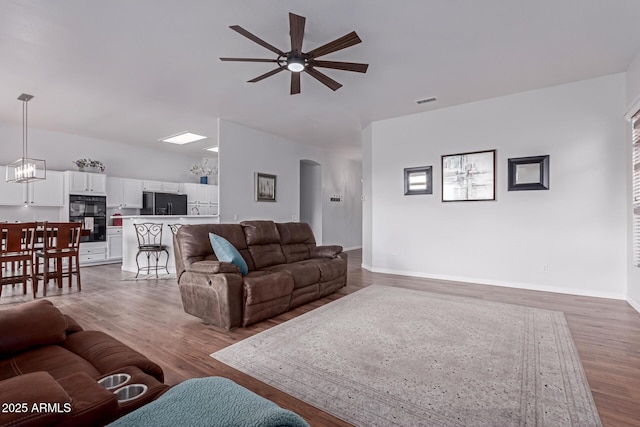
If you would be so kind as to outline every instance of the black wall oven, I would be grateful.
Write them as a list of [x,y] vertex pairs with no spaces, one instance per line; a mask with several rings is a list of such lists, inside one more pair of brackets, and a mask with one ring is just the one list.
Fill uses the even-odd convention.
[[91,230],[89,236],[82,236],[80,241],[87,242],[97,242],[106,241],[106,196],[94,196],[70,195],[69,214],[69,220],[73,222],[79,222],[83,223],[83,229]]

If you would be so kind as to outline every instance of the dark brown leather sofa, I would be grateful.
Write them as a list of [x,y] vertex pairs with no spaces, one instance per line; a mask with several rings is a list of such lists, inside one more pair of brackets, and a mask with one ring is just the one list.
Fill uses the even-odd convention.
[[[174,236],[174,249],[178,282],[185,311],[204,320],[205,322],[228,330],[238,326],[246,326],[327,295],[346,285],[347,269],[347,255],[341,246],[317,246],[310,226],[305,223],[276,223],[272,221],[245,221],[239,224],[207,224],[183,225]],[[214,233],[228,240],[239,252],[247,264],[249,272],[243,277],[235,264],[217,261],[209,239],[209,233]]]
[[[144,356],[106,334],[98,331],[85,331],[70,317],[61,313],[49,300],[38,300],[17,306],[0,310],[0,413],[0,426],[96,426],[103,425],[153,400],[169,388],[163,383],[163,370]],[[126,373],[131,377],[122,387],[132,384],[144,384],[148,390],[138,398],[126,402],[119,400],[115,393],[119,388],[108,390],[97,382],[113,373]]]

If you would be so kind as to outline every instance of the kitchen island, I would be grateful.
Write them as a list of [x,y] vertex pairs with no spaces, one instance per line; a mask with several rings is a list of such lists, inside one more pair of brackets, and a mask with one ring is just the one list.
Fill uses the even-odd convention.
[[[122,270],[136,273],[138,270],[136,263],[136,256],[138,252],[138,241],[134,224],[145,223],[153,223],[162,224],[162,244],[166,246],[169,253],[168,266],[169,273],[176,273],[173,246],[173,234],[170,225],[201,224],[219,223],[219,215],[189,215],[185,216],[169,215],[133,215],[131,216],[118,216],[112,218],[122,218],[123,222],[122,226],[123,248]],[[138,258],[138,263],[142,269],[140,274],[146,274],[147,258],[142,252]],[[150,273],[155,275],[155,262],[152,256]],[[158,265],[164,267],[165,263],[165,255],[163,252]],[[158,270],[159,274],[166,274],[164,268]]]

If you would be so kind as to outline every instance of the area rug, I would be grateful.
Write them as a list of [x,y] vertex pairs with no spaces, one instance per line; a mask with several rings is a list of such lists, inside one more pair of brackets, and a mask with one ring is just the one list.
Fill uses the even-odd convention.
[[328,304],[212,354],[213,358],[356,426],[601,426],[600,420],[582,366],[563,313],[520,306],[392,287],[373,285]]
[[136,279],[136,273],[126,271],[122,271],[121,276],[121,281],[131,281],[154,280],[163,280],[176,279],[176,275],[172,273],[171,274],[163,273],[159,273],[157,278],[155,272],[148,274],[144,273],[140,273]]

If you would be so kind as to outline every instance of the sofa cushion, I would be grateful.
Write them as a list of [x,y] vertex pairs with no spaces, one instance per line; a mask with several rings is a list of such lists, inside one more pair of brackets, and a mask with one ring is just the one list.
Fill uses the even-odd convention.
[[311,227],[308,223],[298,222],[289,222],[287,223],[278,223],[276,224],[279,234],[280,234],[281,244],[285,245],[297,243],[301,243],[307,245],[315,245],[316,243]]
[[263,302],[290,295],[294,288],[294,282],[292,276],[285,272],[253,271],[243,278],[244,296],[245,306]]
[[248,266],[236,248],[226,239],[213,233],[209,233],[210,242],[214,252],[219,261],[231,263],[235,265],[239,268],[242,275],[246,275],[248,272]]
[[288,273],[294,278],[294,289],[316,284],[320,281],[320,270],[316,263],[305,261],[288,264],[282,264],[266,268],[267,271],[283,271]]
[[[37,372],[18,376],[4,381],[0,390],[0,401],[4,404],[20,405],[19,409],[26,405],[27,410],[23,411],[14,409],[17,407],[5,408],[0,413],[0,425],[26,426],[31,425],[38,426],[55,425],[66,416],[65,410],[71,409],[71,398],[58,382],[51,377],[47,372]],[[38,411],[32,411],[35,404],[37,408],[42,403],[57,404],[60,410]]]
[[257,220],[253,221],[244,221],[240,223],[244,230],[246,244],[247,246],[268,244],[280,244],[281,241],[277,226],[273,221],[265,220]]
[[[44,371],[48,372],[56,379],[71,375],[77,372],[84,372],[93,377],[97,377],[100,373],[94,365],[79,355],[58,345],[51,345],[30,350],[16,355],[9,359],[15,375],[30,373],[40,371]],[[85,333],[79,332],[71,336]]]
[[0,347],[0,356],[5,356],[21,352],[29,349],[63,342],[66,337],[67,322],[63,314],[48,300],[38,300],[0,311]]
[[213,233],[224,238],[232,244],[240,253],[248,266],[249,270],[253,269],[252,261],[246,244],[244,231],[242,226],[238,224],[188,224],[179,228],[175,238],[178,248],[173,252],[181,258],[176,261],[176,266],[181,265],[187,268],[194,262],[206,260],[217,260],[212,248],[208,233]]
[[64,347],[90,363],[99,371],[99,374],[104,374],[126,366],[136,366],[148,374],[153,376],[161,382],[163,382],[163,371],[158,365],[136,351],[112,337],[100,331],[82,331],[70,335],[64,343]]
[[286,259],[279,244],[266,244],[262,245],[249,246],[249,252],[251,255],[255,269],[258,270],[275,265],[286,263]]
[[310,259],[310,249],[315,247],[315,240],[312,230],[308,223],[290,222],[288,223],[276,223],[280,235],[282,248],[287,263],[291,263],[299,261]]
[[328,258],[315,258],[308,261],[314,262],[316,266],[320,269],[321,281],[322,282],[330,281],[342,277],[346,277],[347,271],[347,262],[345,259],[338,257],[332,259]]

